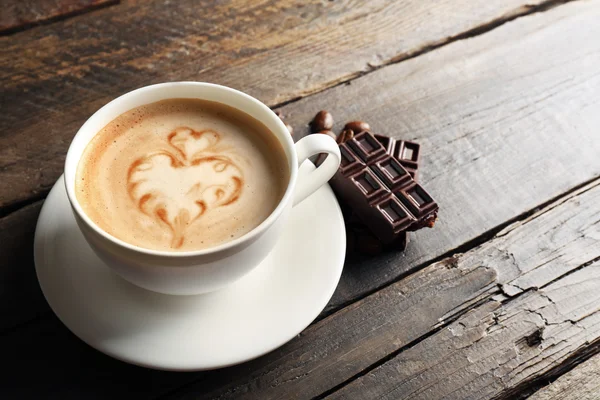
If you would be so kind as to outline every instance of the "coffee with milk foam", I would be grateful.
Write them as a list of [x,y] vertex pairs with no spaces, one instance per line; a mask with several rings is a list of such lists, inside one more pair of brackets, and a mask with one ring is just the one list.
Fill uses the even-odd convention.
[[261,123],[243,112],[223,104],[195,99],[170,99],[135,108],[121,115],[99,131],[86,148],[79,163],[76,178],[76,196],[85,213],[104,231],[128,243],[153,250],[189,251],[206,249],[238,238],[256,227],[270,215],[281,200],[289,180],[288,161],[283,148],[273,133]]

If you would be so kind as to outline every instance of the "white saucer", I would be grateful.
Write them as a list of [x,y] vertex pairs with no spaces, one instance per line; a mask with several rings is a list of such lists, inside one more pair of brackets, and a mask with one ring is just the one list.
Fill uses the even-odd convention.
[[[61,177],[53,188],[45,202],[38,221],[35,238],[35,261],[37,274],[43,293],[54,312],[73,333],[93,347],[117,359],[150,368],[169,370],[201,370],[219,368],[243,362],[260,356],[284,344],[308,326],[324,308],[333,294],[341,275],[345,252],[345,229],[339,206],[330,188],[326,185],[294,209],[288,224],[277,246],[262,264],[237,282],[218,292],[194,296],[168,296],[144,290],[121,279],[95,256],[76,225]],[[301,170],[301,176],[315,167],[306,163]]]

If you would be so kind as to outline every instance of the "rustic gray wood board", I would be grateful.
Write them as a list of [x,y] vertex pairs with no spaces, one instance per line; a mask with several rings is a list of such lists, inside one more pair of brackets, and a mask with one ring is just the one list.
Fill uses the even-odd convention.
[[521,384],[543,376],[578,352],[590,347],[592,352],[600,352],[600,261],[566,276],[538,291],[529,292],[504,305],[496,301],[491,301],[476,308],[449,326],[341,389],[326,399],[354,399],[358,398],[381,399],[486,399],[494,397],[511,398],[516,394],[510,390]]
[[529,400],[595,400],[600,399],[600,355],[596,355],[587,361],[579,365],[572,370],[559,377],[558,379],[529,397]]
[[169,2],[168,8],[158,1],[132,1],[0,39],[0,80],[4,84],[0,101],[0,208],[43,196],[62,172],[63,161],[69,143],[76,131],[93,112],[112,99],[132,89],[154,83],[177,80],[194,80],[221,83],[243,90],[272,105],[318,91],[376,67],[451,41],[456,36],[533,11],[543,0],[466,1],[448,0],[433,3],[411,0],[398,2],[376,1],[308,1],[288,0],[249,2],[242,0],[215,3],[210,0]]
[[[362,258],[348,260],[346,272],[329,307],[334,309],[385,284],[415,267],[471,240],[549,199],[600,174],[600,98],[596,95],[600,90],[600,41],[595,39],[600,36],[600,2],[574,2],[540,13],[520,18],[478,37],[456,42],[435,51],[381,70],[343,85],[284,107],[282,111],[298,132],[306,131],[306,124],[319,109],[331,110],[338,131],[347,120],[363,119],[369,122],[375,132],[419,142],[422,146],[421,180],[440,205],[439,220],[434,229],[416,232],[405,254],[390,253],[366,260]],[[528,275],[514,282],[527,287]],[[522,248],[523,256],[531,249]]]

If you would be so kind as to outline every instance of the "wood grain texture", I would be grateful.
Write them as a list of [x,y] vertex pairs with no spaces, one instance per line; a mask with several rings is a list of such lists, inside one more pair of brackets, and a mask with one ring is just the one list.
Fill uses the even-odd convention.
[[64,18],[71,16],[103,6],[117,3],[117,0],[8,0],[2,7],[2,13],[0,13],[0,34],[5,34],[21,30],[46,22],[60,18]]
[[563,375],[549,385],[539,390],[533,395],[529,397],[529,400],[596,400],[600,398],[600,355],[596,355],[589,360],[579,365],[572,370]]
[[[600,16],[600,3],[592,1],[569,3],[546,12],[523,17],[478,37],[453,43],[435,51],[384,69],[285,107],[281,110],[298,133],[306,131],[306,124],[318,110],[327,109],[334,115],[336,132],[349,120],[360,119],[368,121],[375,132],[419,142],[422,146],[420,180],[440,205],[439,219],[434,229],[419,231],[414,235],[406,252],[384,254],[378,257],[351,259],[347,261],[344,275],[329,309],[335,309],[390,282],[408,271],[465,243],[525,212],[577,185],[600,175],[599,151],[600,99],[594,94],[600,91],[600,75],[596,67],[600,62],[600,26],[596,22]],[[526,275],[515,281],[512,291],[517,292],[517,286],[529,287]],[[524,257],[529,249],[521,249]]]
[[401,2],[354,0],[335,1],[263,0],[254,2],[231,0],[222,2],[185,0],[177,2],[155,1],[132,1],[43,27],[0,39],[0,80],[3,85],[0,107],[3,111],[0,120],[0,208],[46,194],[62,171],[64,157],[70,141],[77,130],[92,113],[112,99],[130,90],[153,83],[177,80],[194,80],[220,83],[243,90],[271,105],[321,90],[385,64],[451,41],[455,36],[529,12],[543,0],[466,1],[462,0],[446,0],[433,3],[411,0]]
[[600,352],[600,263],[594,263],[563,278],[539,291],[530,292],[504,305],[494,300],[474,309],[454,323],[333,394],[328,399],[353,399],[358,398],[381,399],[466,399],[511,398],[516,394],[509,390],[524,382],[540,378],[558,366],[566,369],[569,357],[583,350]]

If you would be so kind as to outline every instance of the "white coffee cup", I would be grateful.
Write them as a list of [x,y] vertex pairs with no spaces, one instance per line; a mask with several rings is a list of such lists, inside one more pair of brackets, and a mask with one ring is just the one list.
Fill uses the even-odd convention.
[[[67,194],[78,225],[87,241],[98,256],[119,275],[130,282],[146,289],[167,294],[187,295],[204,293],[217,290],[235,281],[257,266],[275,246],[292,208],[314,192],[334,175],[340,163],[340,151],[334,140],[326,135],[310,135],[294,144],[290,134],[280,119],[270,108],[251,96],[230,88],[214,84],[194,82],[174,82],[148,86],[130,92],[115,99],[93,114],[78,131],[69,148],[66,158],[64,176]],[[150,103],[173,98],[195,98],[222,103],[240,110],[260,121],[273,133],[282,145],[289,163],[290,176],[286,191],[277,207],[260,225],[239,238],[211,248],[197,251],[175,252],[152,250],[132,245],[105,232],[86,215],[76,197],[75,182],[78,163],[86,146],[99,130],[120,115],[134,108]],[[328,153],[327,159],[318,168],[302,179],[298,178],[299,165],[312,156],[320,153]]]

